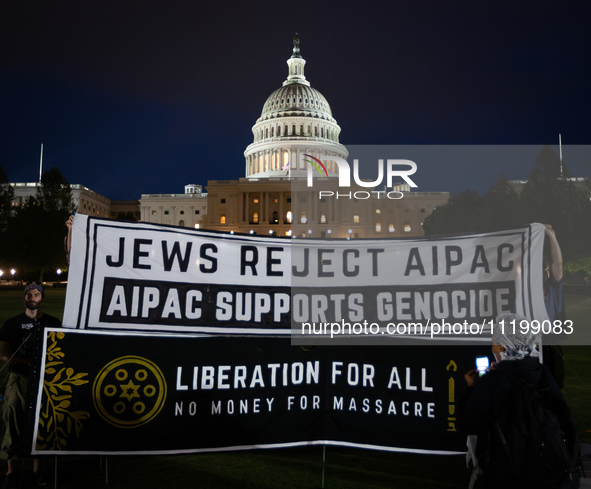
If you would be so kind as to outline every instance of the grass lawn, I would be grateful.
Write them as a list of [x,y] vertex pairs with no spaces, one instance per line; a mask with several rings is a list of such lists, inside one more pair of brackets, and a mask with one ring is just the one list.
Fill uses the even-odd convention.
[[[220,488],[225,489],[242,488],[322,488],[323,463],[323,447],[312,446],[297,449],[263,450],[196,455],[145,457],[108,457],[109,488]],[[468,486],[469,474],[462,456],[438,456],[399,454],[327,446],[324,479],[326,488],[345,489],[353,488],[366,489],[399,488],[403,489],[446,488],[464,488]],[[582,432],[582,441],[591,443],[591,412],[591,346],[564,346],[566,378],[564,392]],[[64,457],[58,459],[58,485],[60,489],[105,488],[104,460],[94,457]],[[565,295],[568,315],[575,327],[591,327],[591,295],[583,292]],[[0,323],[23,311],[22,290],[4,290],[0,289]],[[62,319],[65,290],[47,288],[43,311]],[[53,458],[48,458],[47,463],[53,465]]]

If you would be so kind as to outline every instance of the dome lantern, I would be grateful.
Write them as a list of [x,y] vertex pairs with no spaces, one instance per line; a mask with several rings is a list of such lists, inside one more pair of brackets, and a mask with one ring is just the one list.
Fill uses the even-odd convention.
[[310,87],[310,83],[306,79],[304,75],[304,67],[306,63],[305,59],[302,58],[300,52],[299,43],[300,43],[298,34],[296,32],[293,42],[294,45],[292,57],[287,60],[288,68],[288,78],[283,82],[283,86],[293,83],[299,83]]

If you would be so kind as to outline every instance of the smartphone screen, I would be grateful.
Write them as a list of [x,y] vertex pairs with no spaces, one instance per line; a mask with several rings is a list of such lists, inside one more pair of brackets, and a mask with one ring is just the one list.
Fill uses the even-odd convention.
[[486,373],[489,366],[490,365],[488,357],[484,356],[485,357],[477,357],[476,360],[476,366],[480,376],[484,375]]

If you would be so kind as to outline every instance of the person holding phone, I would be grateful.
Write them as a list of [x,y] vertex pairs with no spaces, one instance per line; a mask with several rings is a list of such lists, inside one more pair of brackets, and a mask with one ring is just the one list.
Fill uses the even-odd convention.
[[[478,369],[474,368],[464,375],[468,387],[458,403],[458,419],[460,428],[469,435],[478,435],[474,453],[477,463],[483,474],[485,487],[517,488],[522,489],[533,487],[540,489],[539,485],[528,485],[527,481],[520,480],[509,455],[502,435],[510,425],[510,418],[515,414],[518,394],[516,389],[522,388],[515,381],[516,376],[530,384],[547,387],[560,403],[566,403],[554,378],[548,369],[539,362],[540,353],[537,346],[541,336],[534,334],[530,328],[503,328],[499,327],[501,320],[506,325],[515,320],[517,325],[524,324],[530,326],[527,318],[511,313],[506,313],[497,317],[492,337],[493,343],[492,350],[495,360],[485,375],[479,377]],[[576,484],[563,487],[580,487]]]

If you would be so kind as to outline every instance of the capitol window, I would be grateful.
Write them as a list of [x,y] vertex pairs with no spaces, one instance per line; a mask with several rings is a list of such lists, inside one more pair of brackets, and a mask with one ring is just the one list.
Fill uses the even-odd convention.
[[381,232],[381,223],[376,223],[375,228],[376,232]]
[[360,222],[359,217],[358,213],[357,215],[356,213],[353,217],[353,221],[354,223],[358,223]]
[[406,232],[410,232],[411,230],[410,221],[405,221],[404,226],[404,231]]
[[258,212],[254,212],[253,214],[253,218],[252,222],[255,224],[258,224],[259,220],[259,217]]
[[389,232],[395,232],[395,228],[393,223],[390,223],[389,226]]
[[326,223],[326,216],[325,214],[321,214],[321,220],[320,218],[321,223],[324,223],[322,224]]
[[221,214],[220,219],[220,224],[225,224],[226,222],[226,218],[225,214]]

